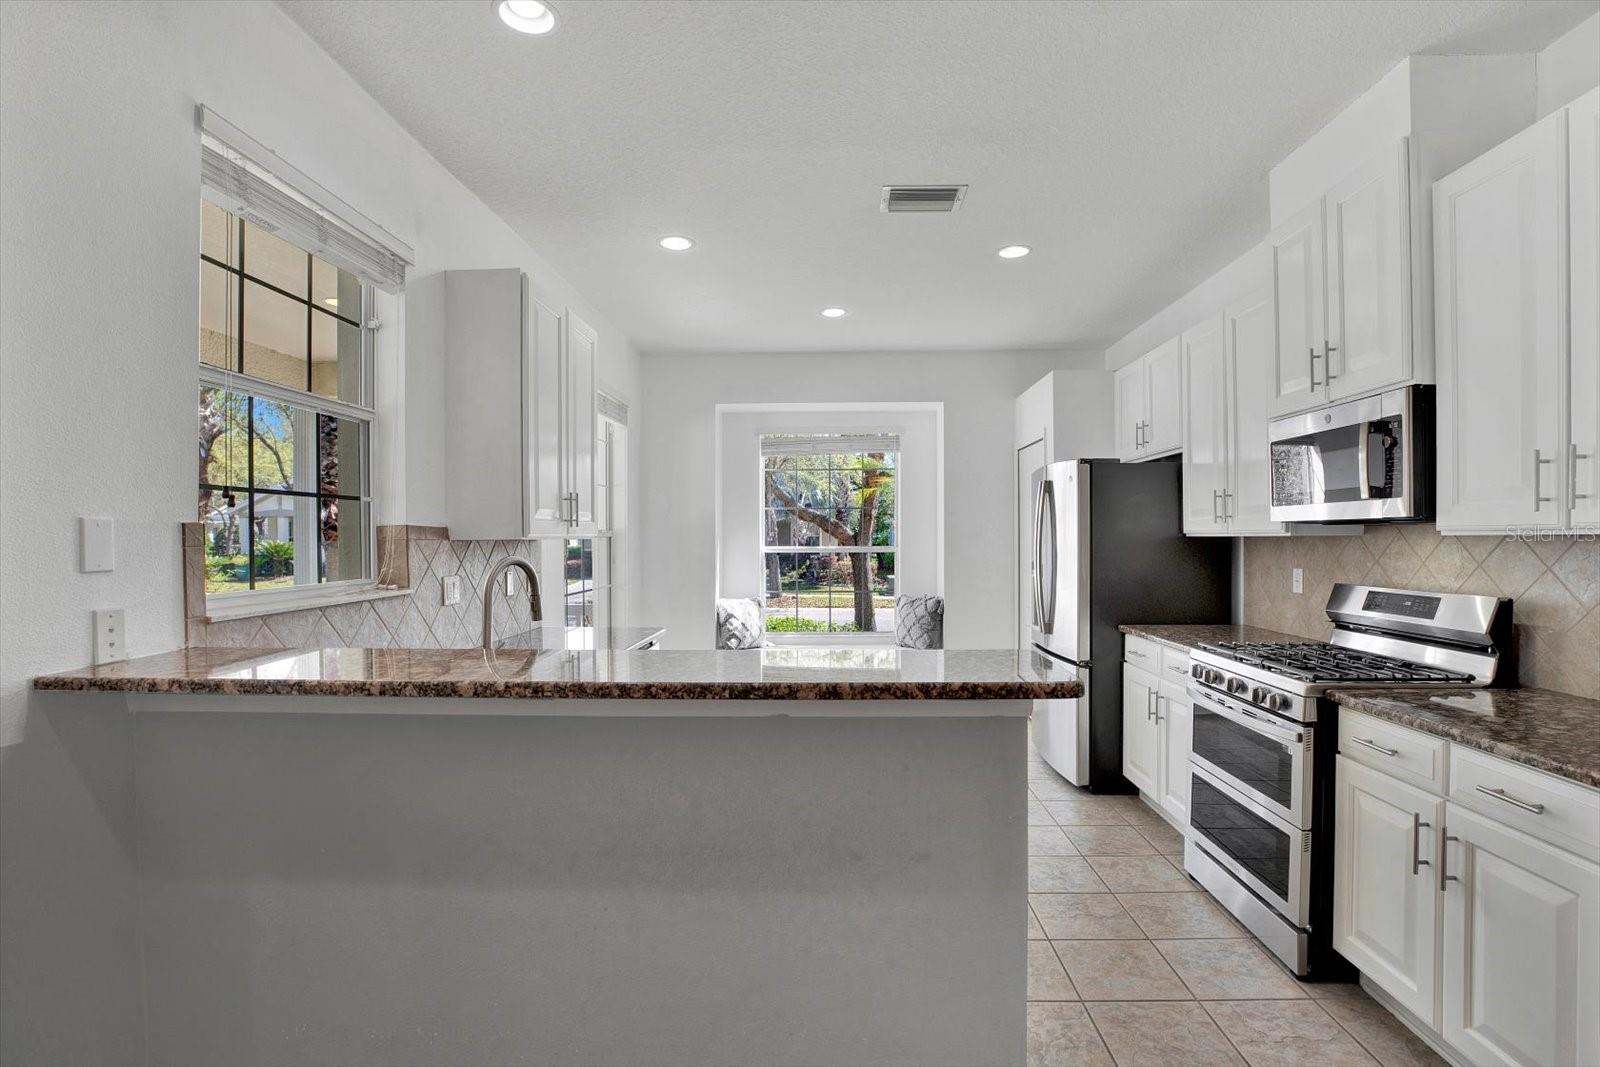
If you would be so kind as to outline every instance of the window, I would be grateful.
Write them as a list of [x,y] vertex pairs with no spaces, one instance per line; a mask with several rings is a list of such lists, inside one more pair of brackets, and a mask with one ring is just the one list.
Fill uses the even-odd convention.
[[763,477],[763,582],[767,631],[780,634],[893,633],[898,512],[897,506],[898,438],[892,435],[804,435],[774,434],[761,437]]
[[366,325],[373,289],[365,281],[205,199],[201,204],[198,437],[198,511],[204,527],[208,595],[373,580],[373,534],[369,484],[371,421],[371,337]]

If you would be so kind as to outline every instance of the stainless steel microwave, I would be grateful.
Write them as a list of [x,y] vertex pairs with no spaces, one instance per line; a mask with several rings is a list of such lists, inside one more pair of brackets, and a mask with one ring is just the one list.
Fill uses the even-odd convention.
[[1421,520],[1433,517],[1433,386],[1411,386],[1271,421],[1269,428],[1271,471],[1270,517],[1273,521],[1322,523]]

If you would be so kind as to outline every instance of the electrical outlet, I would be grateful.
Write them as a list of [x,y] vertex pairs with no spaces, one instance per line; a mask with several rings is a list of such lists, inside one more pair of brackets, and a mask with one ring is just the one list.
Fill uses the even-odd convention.
[[460,604],[461,598],[461,580],[459,575],[449,575],[442,578],[443,596],[443,604],[447,606]]
[[1303,568],[1295,567],[1292,571],[1292,592],[1295,594],[1303,594]]
[[94,663],[98,665],[120,661],[127,659],[125,613],[123,608],[93,610],[94,652]]

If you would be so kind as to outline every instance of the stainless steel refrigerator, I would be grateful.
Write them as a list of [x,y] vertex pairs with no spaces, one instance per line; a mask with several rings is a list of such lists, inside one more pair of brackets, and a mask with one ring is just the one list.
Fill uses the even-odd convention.
[[1097,792],[1131,792],[1134,787],[1122,776],[1122,623],[1225,623],[1231,620],[1233,538],[1184,536],[1182,528],[1181,464],[1175,460],[1127,464],[1107,459],[1052,462],[1034,472],[1023,516],[1031,535],[1031,563],[1022,596],[1031,607],[1031,645],[1026,651],[1038,668],[1082,681],[1086,694],[1077,700],[1036,701],[1032,726],[1034,742],[1044,759],[1068,780]]

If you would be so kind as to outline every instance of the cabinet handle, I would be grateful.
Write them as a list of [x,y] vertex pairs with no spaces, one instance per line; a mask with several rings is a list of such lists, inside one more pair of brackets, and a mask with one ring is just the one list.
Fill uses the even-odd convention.
[[1219,515],[1221,494],[1219,490],[1213,489],[1213,523],[1220,523],[1221,519]]
[[1308,372],[1310,383],[1310,389],[1313,393],[1318,388],[1319,384],[1316,378],[1316,361],[1319,357],[1314,346],[1308,348],[1309,355]]
[[1325,340],[1323,357],[1324,361],[1324,385],[1330,385],[1333,380],[1337,377],[1331,370],[1331,353],[1338,350],[1337,346],[1333,346]]
[[1483,794],[1502,801],[1522,810],[1534,814],[1542,814],[1546,807],[1541,803],[1524,801],[1508,793],[1504,789],[1487,787],[1482,785],[1476,785],[1476,791]]
[[1593,458],[1592,454],[1579,453],[1576,443],[1571,443],[1569,471],[1570,477],[1570,507],[1576,509],[1578,500],[1586,500],[1590,498],[1590,494],[1581,494],[1577,491],[1579,482],[1577,471],[1577,461],[1582,460],[1589,460]]
[[1420,830],[1425,827],[1431,827],[1430,823],[1421,820],[1419,812],[1413,814],[1413,852],[1411,870],[1413,876],[1419,873],[1421,867],[1430,866],[1431,862],[1420,858]]
[[1448,874],[1448,846],[1450,842],[1459,842],[1460,838],[1448,834],[1447,826],[1442,826],[1439,856],[1440,860],[1440,873],[1439,890],[1444,893],[1447,888],[1447,883],[1453,881],[1460,882],[1459,877]]
[[1231,521],[1233,517],[1231,499],[1232,495],[1230,490],[1222,490],[1223,510],[1223,522]]
[[1147,690],[1147,721],[1152,720],[1154,715],[1153,706],[1154,690]]
[[1541,458],[1541,451],[1538,447],[1533,450],[1534,464],[1534,511],[1539,512],[1541,503],[1554,501],[1555,497],[1545,497],[1540,494],[1541,465],[1554,463],[1553,459]]
[[1354,743],[1359,744],[1367,748],[1389,757],[1395,757],[1401,754],[1399,750],[1389,748],[1382,746],[1367,738],[1356,737],[1352,736],[1350,740]]

